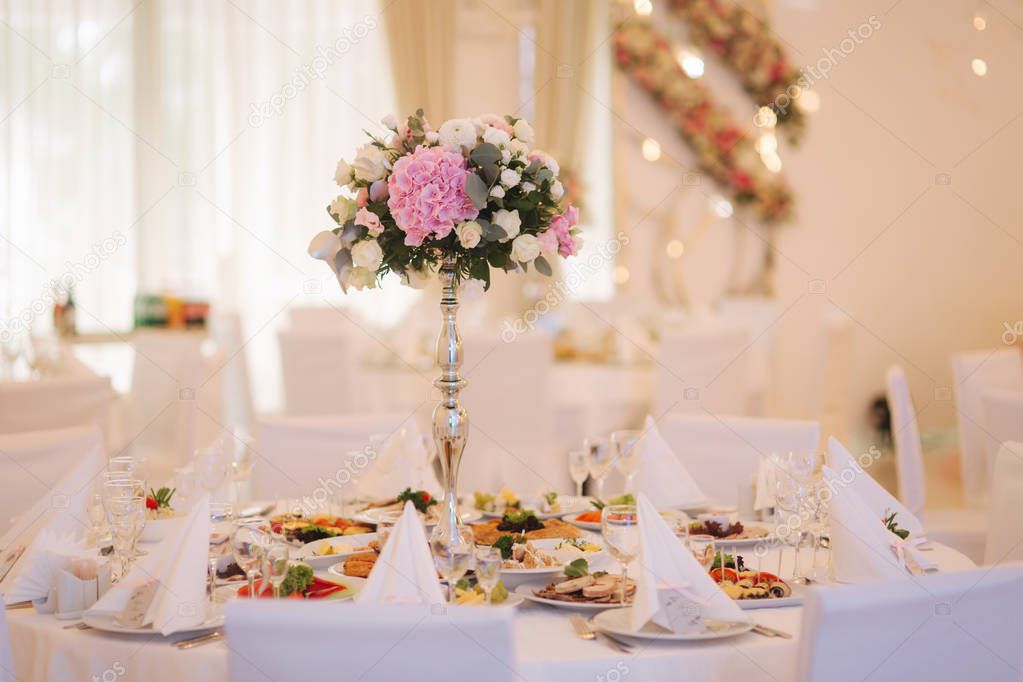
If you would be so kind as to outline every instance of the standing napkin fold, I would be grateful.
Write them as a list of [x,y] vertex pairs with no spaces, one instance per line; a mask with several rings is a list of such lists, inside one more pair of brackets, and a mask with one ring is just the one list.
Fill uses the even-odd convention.
[[903,579],[909,577],[909,573],[899,556],[899,551],[911,554],[918,564],[922,560],[914,549],[885,527],[880,516],[862,499],[853,487],[843,485],[838,473],[826,465],[823,470],[826,481],[832,492],[829,502],[830,532],[832,551],[832,565],[835,578],[838,582],[855,583],[883,580]]
[[639,462],[635,479],[635,490],[646,494],[657,508],[680,507],[697,507],[707,505],[708,499],[685,467],[659,432],[655,421],[651,416],[647,416],[640,441],[637,445],[639,449]]
[[140,559],[126,577],[109,590],[88,612],[93,613],[123,613],[143,586],[150,585],[156,586],[148,603],[139,604],[137,608],[145,610],[142,623],[165,635],[199,626],[206,620],[206,595],[209,542],[211,528],[209,514],[209,495],[203,495],[177,529]]
[[103,470],[105,463],[101,444],[97,444],[83,457],[82,461],[56,484],[49,493],[35,503],[0,540],[0,546],[5,553],[18,546],[25,546],[23,555],[0,583],[7,604],[45,597],[52,581],[43,575],[32,574],[50,564],[38,555],[43,549],[36,540],[41,537],[56,537],[80,540],[92,526],[88,509],[92,493],[94,478]]
[[388,499],[405,488],[424,489],[434,495],[440,495],[441,487],[429,461],[429,451],[426,449],[421,431],[411,422],[404,425],[387,440],[381,452],[371,467],[360,477],[359,486],[361,494],[372,499]]
[[674,534],[649,498],[643,493],[639,493],[637,502],[640,548],[638,559],[640,571],[634,603],[630,610],[630,628],[634,631],[641,630],[649,621],[675,632],[702,628],[698,621],[706,619],[733,621],[744,621],[748,620],[738,605],[721,590],[691,553]]
[[418,603],[439,604],[445,601],[442,593],[423,524],[411,501],[407,501],[401,518],[390,534],[376,562],[362,591],[355,597],[356,601],[366,603]]
[[829,437],[828,443],[830,466],[841,482],[850,481],[849,485],[879,519],[893,512],[897,513],[896,521],[900,527],[908,530],[911,537],[920,537],[925,533],[922,522],[898,500],[879,484],[868,472],[863,469],[849,451],[835,437]]

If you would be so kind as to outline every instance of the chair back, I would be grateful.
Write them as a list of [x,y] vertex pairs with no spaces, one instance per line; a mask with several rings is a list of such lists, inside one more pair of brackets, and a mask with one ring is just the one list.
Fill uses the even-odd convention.
[[278,333],[285,401],[285,413],[292,416],[340,415],[360,410],[355,374],[358,357],[352,345],[351,337],[338,331],[321,329],[316,331],[282,331]]
[[89,373],[75,373],[71,375],[24,382],[0,382],[0,433],[14,433],[58,429],[73,426],[95,425],[105,431],[109,431],[112,400],[115,396],[109,378]]
[[702,413],[707,412],[720,415],[745,415],[748,409],[748,377],[746,351],[750,341],[749,330],[715,326],[689,330],[668,332],[662,338],[657,353],[655,391],[653,414],[660,415],[669,412]]
[[1003,444],[996,457],[989,509],[988,532],[984,555],[984,565],[994,565],[1009,561],[1023,562],[1023,442],[1011,441]]
[[737,504],[739,487],[749,485],[757,473],[761,458],[793,451],[816,451],[819,441],[819,424],[813,421],[790,420],[744,417],[720,417],[704,415],[667,415],[657,423],[661,433],[706,495],[716,504],[733,505]]
[[1018,390],[998,389],[987,390],[982,393],[982,402],[984,418],[983,425],[985,429],[985,461],[988,467],[988,475],[992,488],[996,482],[991,476],[998,455],[1004,443],[1010,441],[1023,443],[1023,388]]
[[902,682],[906,680],[984,680],[988,682],[1019,682],[1023,650],[1019,647],[1018,618],[1019,606],[1023,601],[1023,566],[1017,564],[997,567],[851,586],[825,587],[808,590],[803,609],[796,679],[802,682],[840,682],[869,679],[881,682]]
[[252,431],[254,424],[254,410],[252,396],[250,374],[245,351],[246,341],[243,335],[240,316],[234,312],[217,312],[211,317],[210,326],[211,334],[217,345],[221,363],[214,369],[222,380],[223,414],[224,424],[231,428],[239,427],[248,432]]
[[997,451],[1001,444],[987,434],[982,396],[984,391],[1001,388],[1023,390],[1023,362],[1018,348],[1005,348],[975,351],[952,355],[951,364],[954,385],[953,394],[955,402],[960,448],[960,462],[966,505],[982,508],[986,503],[990,485],[989,475],[992,464],[988,459],[988,453]]
[[[255,679],[286,680],[301,679],[305,682],[387,682],[412,677],[421,682],[442,682],[483,678],[493,682],[510,682],[517,679],[513,632],[514,609],[417,605],[350,604],[337,610],[299,601],[255,601],[237,600],[225,606],[226,632],[230,682],[248,682]],[[343,642],[344,655],[339,658],[337,646],[325,646],[323,642]]]
[[922,516],[925,497],[925,476],[922,449],[916,414],[907,380],[904,372],[900,366],[895,365],[889,368],[887,375],[887,398],[890,416],[890,426],[895,450],[898,497],[907,508],[918,517]]

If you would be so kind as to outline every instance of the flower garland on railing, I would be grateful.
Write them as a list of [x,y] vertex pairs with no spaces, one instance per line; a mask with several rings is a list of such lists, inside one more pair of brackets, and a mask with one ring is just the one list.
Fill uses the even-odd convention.
[[668,9],[688,24],[693,42],[708,49],[719,56],[740,78],[744,88],[759,106],[771,108],[775,113],[777,125],[785,127],[791,141],[796,142],[801,137],[805,121],[802,111],[794,104],[799,92],[800,71],[793,67],[765,21],[741,5],[723,0],[669,0]]
[[736,124],[728,111],[716,103],[702,84],[686,75],[672,53],[669,42],[646,21],[630,20],[619,27],[614,36],[615,55],[619,66],[653,96],[679,132],[694,149],[700,167],[717,181],[729,189],[737,203],[749,205],[760,219],[768,223],[781,222],[789,217],[792,209],[792,194],[784,180],[763,165],[748,135]]

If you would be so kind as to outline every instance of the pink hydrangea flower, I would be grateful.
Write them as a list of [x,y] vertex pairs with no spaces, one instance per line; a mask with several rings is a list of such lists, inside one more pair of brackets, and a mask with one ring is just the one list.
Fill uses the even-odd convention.
[[578,219],[578,208],[571,206],[562,214],[558,215],[553,218],[551,224],[546,232],[552,233],[556,236],[558,245],[558,253],[563,257],[568,257],[576,254],[581,246],[581,240],[572,236],[570,231],[572,227],[576,226]]
[[388,181],[389,196],[388,206],[397,225],[406,234],[405,245],[418,246],[428,237],[440,239],[448,235],[457,223],[476,218],[478,213],[465,189],[467,176],[466,160],[463,156],[440,147],[420,147],[414,153],[402,157],[396,161]]

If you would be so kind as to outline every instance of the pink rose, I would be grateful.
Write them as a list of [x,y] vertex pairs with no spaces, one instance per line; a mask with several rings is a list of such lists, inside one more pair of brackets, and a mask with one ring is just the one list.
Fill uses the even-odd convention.
[[381,179],[373,182],[369,189],[369,196],[371,201],[375,202],[379,202],[388,197],[388,186],[386,181]]
[[576,254],[581,246],[581,240],[573,237],[570,229],[576,226],[578,219],[578,209],[570,205],[564,213],[554,217],[547,231],[555,235],[558,243],[558,253],[563,257],[568,257]]
[[367,205],[368,201],[369,194],[367,189],[364,187],[359,189],[357,193],[355,198],[356,204],[359,208],[363,208]]
[[441,147],[419,147],[412,154],[401,157],[395,163],[388,181],[388,206],[399,229],[406,233],[405,245],[418,246],[427,238],[441,239],[447,236],[457,223],[476,218],[478,213],[465,189],[468,173],[465,157]]
[[552,255],[558,252],[559,246],[558,237],[554,229],[548,229],[537,235],[542,255]]
[[379,236],[383,230],[383,226],[380,221],[378,215],[366,208],[360,208],[357,212],[354,221],[355,225],[366,227],[370,235],[374,237]]

